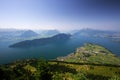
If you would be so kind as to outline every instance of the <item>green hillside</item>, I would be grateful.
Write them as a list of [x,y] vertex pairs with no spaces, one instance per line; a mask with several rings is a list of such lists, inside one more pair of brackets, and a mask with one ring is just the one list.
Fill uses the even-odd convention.
[[5,65],[1,65],[0,68],[0,80],[120,80],[120,67],[118,66],[103,66],[81,64],[82,65],[78,64],[65,63],[54,61],[37,60],[35,59],[29,59],[27,60],[19,61],[9,64]]
[[87,63],[102,64],[109,64],[120,65],[120,58],[118,57],[110,51],[104,47],[96,44],[88,43],[83,46],[84,47],[77,48],[75,52],[68,55],[64,57],[58,57],[57,60],[60,61],[70,62],[83,63]]

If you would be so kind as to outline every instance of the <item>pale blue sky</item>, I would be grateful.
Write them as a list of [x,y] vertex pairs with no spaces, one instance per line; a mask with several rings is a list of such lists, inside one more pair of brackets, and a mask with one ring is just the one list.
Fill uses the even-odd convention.
[[0,28],[9,28],[28,29],[50,29],[67,30],[80,29],[84,28],[88,28],[103,29],[116,30],[120,29],[120,4],[119,0],[0,0]]

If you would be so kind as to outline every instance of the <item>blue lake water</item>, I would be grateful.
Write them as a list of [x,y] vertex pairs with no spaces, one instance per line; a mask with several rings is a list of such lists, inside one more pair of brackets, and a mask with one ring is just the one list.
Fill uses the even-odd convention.
[[46,59],[54,59],[59,56],[65,56],[70,53],[71,53],[77,48],[83,46],[83,44],[88,42],[93,43],[95,43],[103,46],[107,48],[111,51],[118,56],[120,56],[120,43],[113,42],[109,39],[105,38],[98,38],[82,37],[82,36],[78,38],[72,38],[69,40],[63,43],[51,44],[49,44],[37,47],[25,48],[9,48],[8,46],[11,44],[15,43],[16,41],[15,42],[11,41],[0,41],[0,64],[8,63],[16,60],[31,58],[40,58],[42,57]]

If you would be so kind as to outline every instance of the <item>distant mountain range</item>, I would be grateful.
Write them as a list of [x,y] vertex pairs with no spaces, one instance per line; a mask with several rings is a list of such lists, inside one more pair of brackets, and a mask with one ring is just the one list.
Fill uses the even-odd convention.
[[43,30],[39,31],[38,29],[38,31],[34,30],[35,31],[31,30],[25,30],[11,29],[0,29],[0,40],[3,41],[8,41],[15,40],[19,41],[26,40],[36,39],[44,37],[50,37],[60,33],[59,31],[55,30]]
[[110,37],[108,38],[113,37],[115,36],[120,37],[120,32],[112,31],[106,31],[102,30],[88,29],[81,29],[83,30],[78,30],[74,31],[76,30],[73,31],[73,35],[78,37],[79,36],[93,37]]
[[36,32],[40,34],[40,35],[44,37],[44,36],[47,37],[53,36],[61,33],[57,30],[36,30]]
[[0,29],[0,39],[1,41],[5,41],[8,40],[6,41],[14,40],[20,36],[21,34],[25,32],[25,30],[21,30],[13,29]]
[[[24,30],[10,29],[0,29],[0,40],[3,41],[12,41],[10,40],[15,41],[15,40],[18,41],[29,40],[43,38],[51,37],[55,35],[59,34],[61,33],[57,30],[33,30],[35,31],[31,30]],[[80,30],[75,30],[68,32],[66,32],[70,34],[74,37],[78,37],[77,38],[81,36],[88,37],[98,37],[107,38],[111,38],[111,40],[116,42],[120,42],[120,32],[114,31],[106,31],[102,30],[88,29],[82,29]]]
[[31,40],[27,40],[20,42],[14,44],[9,46],[10,47],[15,47],[22,48],[26,47],[39,46],[52,43],[55,43],[58,42],[56,43],[60,42],[65,41],[69,39],[71,35],[69,34],[59,34],[52,37],[46,38],[35,39]]

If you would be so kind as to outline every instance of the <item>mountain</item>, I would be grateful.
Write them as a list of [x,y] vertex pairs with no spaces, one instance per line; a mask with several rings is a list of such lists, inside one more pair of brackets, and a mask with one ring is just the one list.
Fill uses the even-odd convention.
[[61,33],[59,31],[55,30],[49,30],[42,32],[46,35],[55,35]]
[[19,36],[25,38],[31,37],[35,37],[39,35],[38,34],[31,30],[28,30],[26,31]]
[[15,41],[19,42],[17,41],[29,40],[42,38],[51,37],[55,35],[56,35],[61,33],[57,30],[37,30],[33,31],[31,30],[27,30],[13,29],[4,29],[0,28],[0,40],[3,41]]
[[93,37],[109,37],[109,38],[117,35],[117,37],[120,37],[120,32],[112,31],[99,30],[91,29],[81,29],[83,30],[79,30],[75,32],[74,33],[73,35],[78,37],[79,36]]
[[8,36],[6,35],[11,36],[18,36],[22,34],[24,31],[25,33],[25,30],[21,30],[13,29],[0,29],[0,34],[4,36]]
[[63,57],[58,57],[57,60],[59,61],[72,62],[81,63],[85,63],[100,64],[113,64],[120,65],[120,58],[115,56],[115,54],[114,54],[110,51],[104,47],[96,44],[88,43],[86,44],[82,47],[76,49],[75,52],[72,53],[67,56]]
[[44,38],[31,40],[28,40],[20,42],[14,44],[9,46],[10,47],[18,47],[22,48],[23,47],[27,47],[38,46],[45,45],[50,43],[54,43],[63,42],[69,39],[71,35],[67,34],[59,34],[48,38]]
[[59,34],[61,33],[57,30],[39,30],[35,32],[38,32],[40,34],[42,35],[40,36],[47,37],[53,36]]
[[8,41],[10,40],[14,40],[20,36],[24,31],[25,33],[25,30],[21,30],[13,29],[0,29],[0,40],[3,41],[9,40]]

